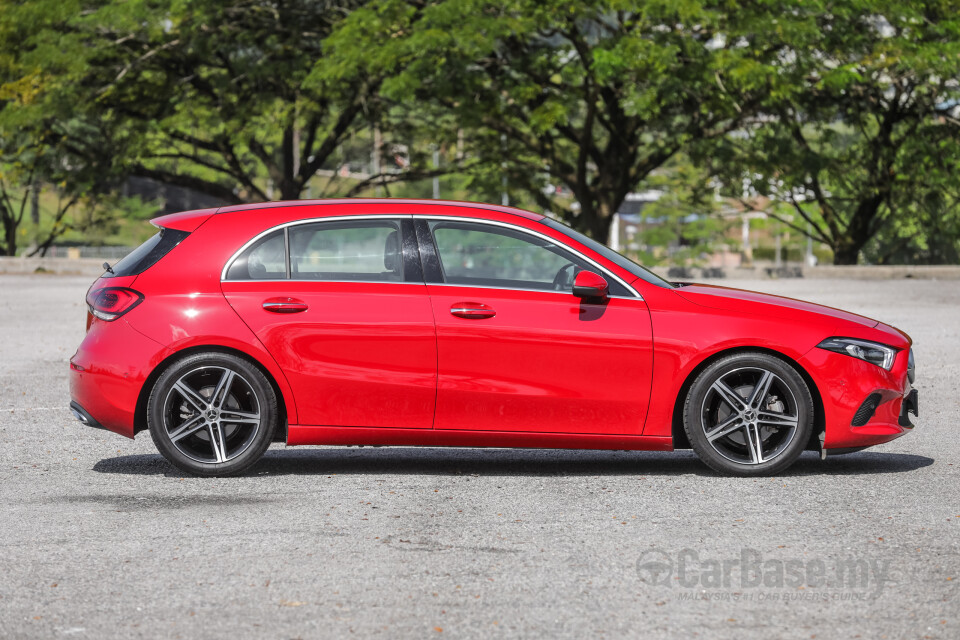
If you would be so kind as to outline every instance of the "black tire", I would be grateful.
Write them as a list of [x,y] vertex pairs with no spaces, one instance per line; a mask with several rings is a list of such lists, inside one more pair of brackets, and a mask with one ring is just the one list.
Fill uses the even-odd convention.
[[814,406],[810,390],[802,377],[790,364],[775,356],[757,352],[745,352],[723,357],[712,363],[697,376],[690,388],[685,400],[683,415],[684,430],[695,453],[710,468],[723,474],[741,476],[764,476],[779,473],[793,464],[807,446],[813,428]]
[[278,422],[277,398],[270,383],[258,368],[243,358],[223,353],[199,353],[183,357],[171,365],[157,380],[148,399],[147,420],[151,436],[159,452],[176,467],[191,474],[202,476],[225,476],[241,474],[257,462],[269,446]]

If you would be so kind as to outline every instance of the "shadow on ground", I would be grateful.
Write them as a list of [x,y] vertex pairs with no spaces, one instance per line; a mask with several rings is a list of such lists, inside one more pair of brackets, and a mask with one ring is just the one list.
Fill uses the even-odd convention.
[[[394,447],[357,449],[335,448],[309,449],[295,451],[271,450],[246,476],[319,475],[348,474],[372,475],[387,474],[506,476],[557,476],[652,475],[675,476],[683,475],[716,476],[689,451],[666,453],[569,450],[534,450],[409,448]],[[911,454],[862,452],[820,460],[817,454],[807,452],[782,476],[831,475],[864,475],[910,472],[934,464],[933,458]],[[181,477],[185,475],[156,454],[123,456],[104,459],[94,465],[93,470],[100,473]]]

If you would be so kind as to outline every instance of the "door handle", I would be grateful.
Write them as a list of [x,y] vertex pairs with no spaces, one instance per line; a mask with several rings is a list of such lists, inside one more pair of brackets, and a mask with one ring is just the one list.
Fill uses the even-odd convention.
[[467,319],[482,319],[493,318],[496,314],[495,310],[485,304],[473,302],[461,302],[453,305],[450,309],[450,313],[455,316]]
[[286,314],[302,312],[308,310],[308,305],[301,300],[290,297],[278,297],[265,300],[262,304],[263,309],[269,312]]

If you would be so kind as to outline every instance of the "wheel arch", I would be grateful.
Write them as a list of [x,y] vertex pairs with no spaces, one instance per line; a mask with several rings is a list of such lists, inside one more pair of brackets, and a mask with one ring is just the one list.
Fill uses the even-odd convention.
[[820,435],[825,429],[825,415],[823,402],[819,389],[811,376],[799,362],[781,352],[769,348],[750,346],[740,346],[721,350],[705,358],[692,369],[682,384],[676,398],[672,415],[672,425],[671,430],[674,449],[690,449],[691,447],[683,426],[683,415],[684,399],[697,376],[715,361],[727,356],[745,353],[761,353],[778,358],[793,368],[805,380],[814,402],[814,422],[810,440],[806,446],[806,450],[820,450]]
[[286,442],[288,424],[288,412],[284,395],[276,380],[267,367],[248,353],[238,349],[219,345],[194,345],[175,352],[159,363],[149,375],[143,385],[138,396],[134,416],[134,435],[148,429],[147,422],[147,406],[151,391],[157,380],[169,367],[182,358],[199,353],[220,353],[232,355],[241,358],[257,368],[265,376],[276,396],[279,413],[278,418],[278,427],[274,435],[274,442]]

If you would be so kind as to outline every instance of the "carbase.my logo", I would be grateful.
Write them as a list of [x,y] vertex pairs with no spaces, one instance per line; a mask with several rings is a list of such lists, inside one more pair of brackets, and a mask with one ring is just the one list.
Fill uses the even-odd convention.
[[639,579],[645,583],[653,585],[665,585],[670,584],[673,573],[673,563],[671,557],[665,552],[658,549],[643,552],[636,562],[636,568]]
[[673,555],[657,548],[643,552],[636,562],[638,579],[647,584],[661,586],[676,584],[684,588],[717,589],[746,589],[762,587],[773,589],[821,588],[871,590],[878,596],[885,583],[892,581],[889,560],[851,557],[833,559],[829,562],[820,558],[789,559],[765,558],[760,551],[748,548],[741,549],[739,556],[716,559],[703,557],[695,550],[686,548]]

